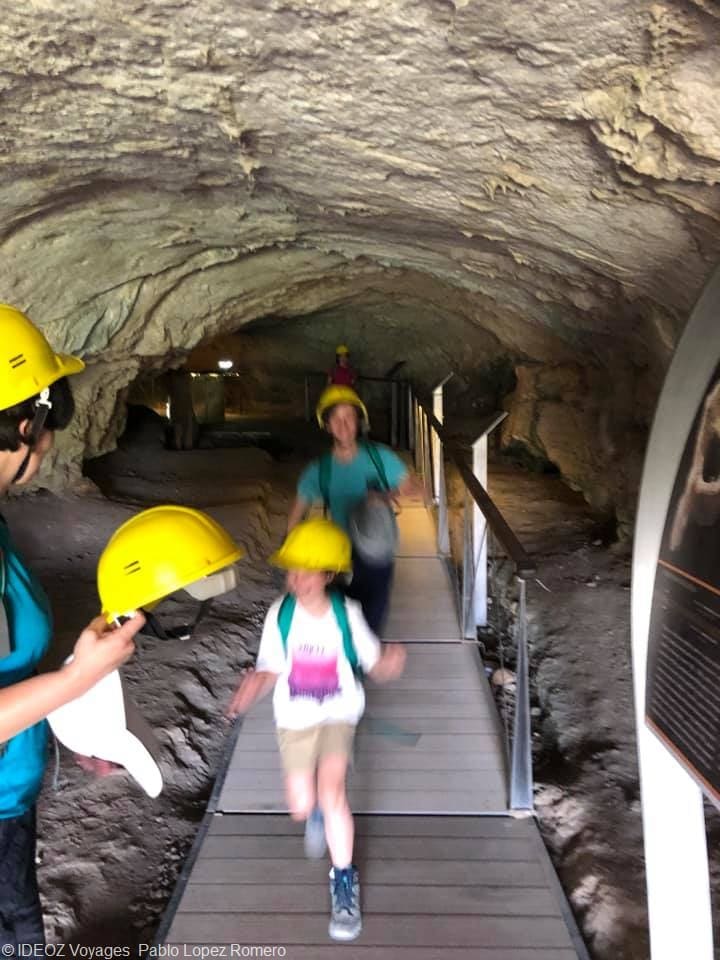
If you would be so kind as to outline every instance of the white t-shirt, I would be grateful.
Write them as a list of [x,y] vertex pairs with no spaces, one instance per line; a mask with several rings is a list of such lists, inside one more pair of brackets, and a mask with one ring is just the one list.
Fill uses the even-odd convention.
[[[272,604],[265,619],[255,670],[279,674],[272,699],[277,728],[298,730],[325,723],[357,723],[364,712],[365,700],[363,687],[354,675],[351,666],[344,654],[342,634],[331,605],[321,617],[312,616],[298,601],[295,608],[287,640],[287,657],[284,652],[278,621],[278,612],[282,601],[281,597]],[[381,651],[380,643],[365,621],[360,604],[354,600],[345,598],[349,624],[359,664],[368,673],[379,659]]]

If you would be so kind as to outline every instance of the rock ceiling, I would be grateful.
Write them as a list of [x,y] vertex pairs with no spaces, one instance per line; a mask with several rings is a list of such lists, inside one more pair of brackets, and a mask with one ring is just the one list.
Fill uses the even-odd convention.
[[[117,422],[117,397],[143,368],[168,366],[203,341],[265,317],[339,316],[351,331],[353,310],[375,316],[381,355],[383,322],[431,355],[434,339],[446,365],[469,374],[485,355],[507,353],[520,366],[518,403],[542,404],[535,366],[564,366],[566,391],[543,399],[568,406],[582,396],[581,430],[605,423],[606,446],[571,479],[588,493],[591,473],[624,456],[628,436],[647,423],[662,372],[693,302],[720,253],[720,6],[713,0],[689,2],[446,0],[157,0],[119,5],[101,0],[35,0],[21,5],[0,0],[0,257],[0,297],[27,309],[62,347],[81,352],[91,363],[81,390],[83,414],[60,454],[66,465],[106,446]],[[546,449],[553,444],[549,418],[540,437],[530,409],[516,419],[518,435]]]

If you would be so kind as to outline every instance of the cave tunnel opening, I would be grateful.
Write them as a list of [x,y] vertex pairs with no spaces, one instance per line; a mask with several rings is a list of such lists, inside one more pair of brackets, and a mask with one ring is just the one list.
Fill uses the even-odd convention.
[[[500,309],[430,275],[407,271],[374,272],[359,287],[324,279],[312,293],[316,309],[282,306],[241,323],[230,318],[185,319],[186,342],[175,340],[172,353],[156,356],[119,395],[116,422],[127,418],[126,432],[137,436],[143,416],[135,407],[149,408],[162,420],[155,432],[171,450],[257,444],[282,455],[289,452],[287,441],[272,437],[279,422],[312,421],[314,408],[339,343],[347,344],[360,379],[357,386],[370,411],[373,437],[383,442],[390,441],[391,395],[389,383],[378,382],[389,374],[411,383],[418,393],[429,397],[433,387],[448,374],[453,374],[444,391],[447,429],[466,445],[472,441],[475,428],[488,415],[503,410],[509,415],[491,440],[491,455],[524,470],[561,477],[573,490],[579,490],[605,521],[618,507],[610,483],[598,482],[597,463],[606,455],[593,431],[602,414],[593,392],[607,379],[604,365],[590,355],[556,353],[556,336],[526,336],[527,329],[512,309]],[[171,418],[171,396],[175,397],[176,416]]]

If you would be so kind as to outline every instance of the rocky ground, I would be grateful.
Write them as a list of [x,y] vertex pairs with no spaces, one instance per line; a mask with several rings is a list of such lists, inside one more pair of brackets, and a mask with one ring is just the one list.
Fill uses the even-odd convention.
[[[51,942],[133,945],[150,941],[197,829],[230,728],[223,715],[239,669],[252,660],[264,611],[277,590],[278,580],[264,560],[281,537],[297,468],[316,443],[298,426],[265,449],[246,447],[179,453],[161,450],[153,429],[127,441],[115,454],[89,464],[89,472],[106,496],[90,483],[71,498],[46,494],[10,501],[4,511],[17,539],[49,589],[57,620],[58,657],[69,649],[78,630],[97,610],[94,563],[111,531],[140,505],[168,499],[207,507],[246,547],[241,587],[229,598],[220,598],[200,624],[191,642],[144,640],[125,672],[132,694],[161,739],[166,787],[158,800],[146,799],[124,774],[93,780],[63,751],[58,777],[51,768],[40,806],[39,875]],[[491,492],[522,541],[539,560],[538,583],[529,583],[530,638],[532,653],[537,808],[543,832],[595,960],[648,960],[629,645],[630,555],[628,547],[608,542],[609,534],[558,478],[525,472],[505,463],[491,469]],[[167,623],[184,622],[196,612],[192,601],[173,599],[159,610]],[[494,597],[494,623],[506,623],[513,597],[500,588]],[[498,630],[483,636],[489,651],[497,651]],[[291,443],[301,447],[298,457],[287,454]]]
[[528,611],[531,654],[536,804],[541,828],[594,957],[604,960],[644,960],[648,955],[640,811],[630,655],[630,551],[627,545],[608,542],[609,528],[590,517],[581,499],[568,491],[560,479],[499,467],[492,471],[491,482],[496,500],[519,537],[538,562],[538,581],[528,583]]

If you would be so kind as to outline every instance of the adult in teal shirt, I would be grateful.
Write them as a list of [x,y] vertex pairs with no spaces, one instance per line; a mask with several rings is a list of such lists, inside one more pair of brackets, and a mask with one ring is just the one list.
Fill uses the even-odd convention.
[[[45,943],[35,866],[35,807],[47,758],[47,725],[43,719],[56,708],[82,694],[129,657],[134,650],[132,638],[144,621],[138,616],[108,635],[105,620],[98,616],[78,638],[72,663],[57,671],[36,675],[36,668],[48,649],[52,635],[52,621],[47,597],[16,549],[6,524],[0,519],[0,953],[3,957],[38,955],[27,948]],[[43,336],[22,313],[8,305],[0,304],[0,496],[13,485],[27,484],[35,475],[52,445],[54,432],[69,425],[75,405],[67,377],[83,369],[82,361],[54,353]]]
[[[381,490],[384,484],[377,465],[360,438],[363,421],[367,422],[367,411],[359,396],[351,388],[343,386],[329,386],[322,395],[317,408],[318,419],[332,437],[331,464],[327,481],[327,507],[332,520],[348,532],[349,516],[355,506],[367,496],[370,490]],[[387,610],[394,566],[393,562],[379,566],[368,564],[354,549],[352,581],[345,592],[361,603],[365,619],[377,636],[381,634]],[[324,499],[321,481],[321,460],[315,460],[308,465],[299,479],[296,500],[289,515],[288,529],[292,529],[305,515],[312,504]],[[391,495],[415,494],[418,490],[417,482],[404,462],[389,447],[373,444],[375,456],[381,463]]]

